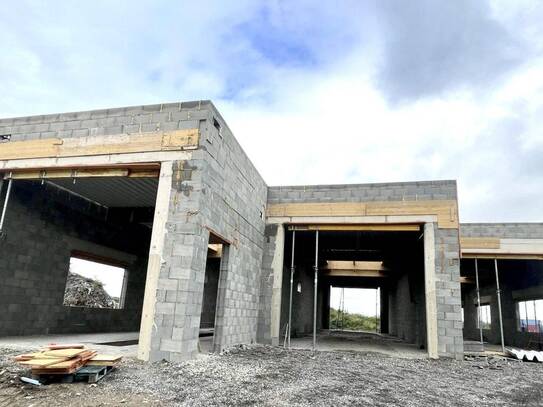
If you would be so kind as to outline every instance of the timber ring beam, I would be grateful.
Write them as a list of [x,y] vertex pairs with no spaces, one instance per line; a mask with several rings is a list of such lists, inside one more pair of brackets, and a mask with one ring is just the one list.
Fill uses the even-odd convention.
[[458,216],[458,205],[456,200],[422,200],[418,201],[387,201],[353,202],[311,203],[302,203],[272,204],[267,207],[267,218],[320,217],[387,216],[420,216],[429,215],[436,216],[438,227],[444,229],[458,229],[459,225]]
[[122,134],[60,139],[55,138],[21,141],[12,141],[0,144],[0,161],[9,160],[17,160],[45,158],[79,157],[84,156],[118,154],[184,150],[198,149],[199,140],[199,129],[194,129],[130,134]]

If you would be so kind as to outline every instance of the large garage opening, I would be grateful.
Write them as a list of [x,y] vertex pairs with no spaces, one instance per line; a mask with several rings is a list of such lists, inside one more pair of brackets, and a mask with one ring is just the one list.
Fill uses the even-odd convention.
[[486,257],[464,258],[461,261],[461,286],[463,317],[464,348],[466,353],[495,352],[502,352],[502,337],[504,347],[534,350],[543,350],[543,261],[535,258],[495,259]]
[[23,344],[26,339],[34,346],[52,342],[102,344],[118,346],[136,352],[139,334],[160,164],[146,164],[128,168],[110,168],[24,172],[6,174],[2,182],[3,186],[0,196],[0,205],[4,213],[0,245],[0,271],[1,287],[0,340]]
[[[321,228],[294,227],[286,234],[282,293],[281,326],[286,339],[290,336],[290,346],[323,350],[341,349],[380,352],[409,357],[426,357],[426,330],[424,268],[424,243],[423,234],[418,225],[406,225],[395,230],[387,230],[376,226],[359,230],[341,230],[342,226]],[[293,269],[292,301],[290,301],[290,275]],[[294,253],[291,247],[294,238]]]

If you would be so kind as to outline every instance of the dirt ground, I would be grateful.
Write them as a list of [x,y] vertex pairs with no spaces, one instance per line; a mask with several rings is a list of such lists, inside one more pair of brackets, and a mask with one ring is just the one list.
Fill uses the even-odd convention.
[[0,349],[0,406],[243,406],[259,405],[270,406],[332,406],[355,405],[380,406],[390,405],[409,406],[543,406],[543,368],[541,364],[515,361],[478,359],[467,361],[440,360],[436,361],[403,359],[368,353],[344,352],[316,352],[300,350],[286,351],[280,348],[264,346],[244,346],[231,349],[222,355],[210,355],[194,361],[178,364],[164,362],[145,364],[129,358],[124,360],[120,367],[95,385],[81,383],[40,386],[23,385],[18,377],[27,373],[12,361],[12,357],[22,351],[4,348]]

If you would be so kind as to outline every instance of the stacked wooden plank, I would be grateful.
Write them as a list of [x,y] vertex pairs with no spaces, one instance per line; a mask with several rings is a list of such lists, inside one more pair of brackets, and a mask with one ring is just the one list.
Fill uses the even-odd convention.
[[88,365],[95,366],[114,366],[121,360],[121,356],[105,355],[99,355],[97,351],[87,348],[83,345],[76,344],[74,345],[51,345],[40,351],[34,353],[18,355],[14,358],[18,363],[24,366],[30,367],[33,375],[40,375],[71,374],[76,372],[84,366]]

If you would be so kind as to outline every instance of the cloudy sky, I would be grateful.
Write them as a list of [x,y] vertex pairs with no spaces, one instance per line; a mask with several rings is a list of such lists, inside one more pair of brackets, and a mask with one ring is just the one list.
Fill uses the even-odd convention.
[[457,178],[459,185],[461,217],[463,221],[543,221],[543,2],[527,0],[467,0],[283,1],[118,1],[15,1],[0,14],[0,117],[212,98],[268,184],[356,183]]

